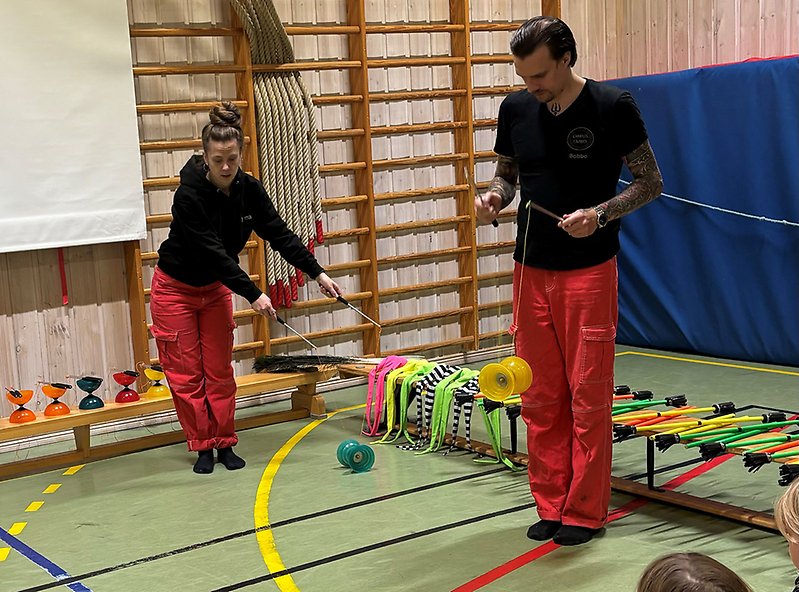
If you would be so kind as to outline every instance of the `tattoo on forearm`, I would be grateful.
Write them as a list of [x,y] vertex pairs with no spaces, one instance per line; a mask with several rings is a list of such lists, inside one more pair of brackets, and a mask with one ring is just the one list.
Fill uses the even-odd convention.
[[507,207],[514,199],[516,192],[516,184],[518,176],[518,167],[515,159],[510,157],[499,155],[498,157],[495,175],[489,186],[489,191],[496,191],[502,198],[502,208]]
[[627,165],[634,179],[626,189],[602,205],[607,213],[609,219],[619,218],[633,211],[658,197],[663,189],[663,183],[660,171],[648,139],[625,158]]

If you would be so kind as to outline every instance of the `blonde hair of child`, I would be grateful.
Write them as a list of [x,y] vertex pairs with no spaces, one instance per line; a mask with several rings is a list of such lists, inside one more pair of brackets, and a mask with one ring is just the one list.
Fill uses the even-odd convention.
[[799,544],[799,479],[796,479],[775,503],[775,521],[780,531],[787,540],[795,544]]

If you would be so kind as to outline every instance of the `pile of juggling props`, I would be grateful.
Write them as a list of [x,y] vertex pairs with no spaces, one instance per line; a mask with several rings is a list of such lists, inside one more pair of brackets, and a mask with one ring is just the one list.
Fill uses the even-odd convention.
[[[640,436],[647,437],[662,453],[677,444],[683,444],[686,449],[697,448],[703,460],[708,461],[722,454],[730,453],[742,456],[744,466],[751,472],[757,471],[765,465],[771,463],[780,463],[779,483],[785,486],[799,476],[799,431],[783,432],[786,428],[799,426],[799,420],[796,415],[789,418],[784,412],[769,412],[757,415],[736,415],[735,405],[731,402],[723,402],[705,407],[688,406],[685,395],[679,395],[659,400],[653,400],[649,391],[643,391],[651,396],[642,400],[620,400],[613,402],[614,438],[617,442]],[[664,411],[649,410],[649,407],[661,404],[675,409]]]
[[[396,356],[391,356],[377,361],[369,374],[366,406],[362,431],[363,435],[380,438],[373,444],[393,444],[403,437],[406,443],[396,445],[399,449],[412,451],[420,455],[438,451],[445,445],[451,408],[453,412],[451,428],[451,442],[444,455],[455,449],[461,414],[465,417],[466,449],[471,450],[471,415],[475,405],[484,420],[496,459],[479,456],[477,462],[500,462],[513,470],[520,470],[519,466],[506,457],[502,444],[500,409],[505,409],[511,422],[511,438],[515,453],[516,421],[520,414],[520,393],[528,389],[532,382],[532,374],[528,364],[520,358],[510,356],[499,363],[489,364],[479,371],[452,365]],[[415,397],[417,418],[414,427],[408,423],[408,408]]]
[[[72,412],[69,406],[60,399],[69,389],[73,388],[71,384],[59,382],[40,381],[41,393],[52,400],[44,409],[43,415],[48,418],[66,415]],[[32,400],[34,390],[6,387],[6,398],[17,407],[10,415],[8,421],[13,424],[27,423],[36,420],[38,415],[24,406]],[[77,379],[74,384],[86,394],[78,403],[78,410],[94,410],[106,406],[101,398],[94,394],[102,384],[104,378],[86,375]],[[138,372],[131,370],[115,371],[112,375],[114,380],[121,388],[115,398],[115,403],[130,403],[140,400],[140,395],[131,386],[139,376]],[[143,396],[151,398],[169,396],[170,392],[168,387],[159,382],[164,379],[163,369],[157,365],[143,366],[145,374],[152,383]]]

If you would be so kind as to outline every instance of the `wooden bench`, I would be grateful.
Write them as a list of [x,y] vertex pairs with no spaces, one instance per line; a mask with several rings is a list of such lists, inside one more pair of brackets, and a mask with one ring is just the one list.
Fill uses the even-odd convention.
[[[39,412],[35,421],[22,424],[10,424],[7,417],[0,419],[0,442],[73,429],[76,449],[25,460],[13,460],[0,465],[0,480],[88,462],[184,441],[185,436],[182,430],[154,434],[97,446],[91,446],[90,425],[142,416],[174,409],[172,397],[153,399],[143,398],[136,402],[121,404],[107,401],[102,409],[82,410],[72,409],[68,415],[47,418]],[[264,413],[237,419],[235,423],[236,429],[240,430],[309,417],[324,417],[326,413],[324,398],[316,392],[317,383],[335,377],[336,369],[317,372],[262,374],[252,374],[238,377],[236,398],[297,387],[291,396],[291,410]]]

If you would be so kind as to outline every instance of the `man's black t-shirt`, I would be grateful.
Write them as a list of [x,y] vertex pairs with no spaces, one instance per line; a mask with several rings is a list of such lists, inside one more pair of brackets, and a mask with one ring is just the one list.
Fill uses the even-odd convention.
[[[558,227],[556,221],[525,206],[531,200],[560,216],[597,205],[615,196],[623,158],[648,138],[639,110],[630,94],[607,84],[586,80],[584,87],[573,103],[558,116],[551,114],[545,105],[537,100],[525,90],[512,93],[502,103],[499,111],[495,153],[517,159],[521,189],[521,202],[517,214],[518,232],[514,258],[517,262],[544,269],[563,270],[585,268],[607,261],[618,252],[620,223],[616,219],[586,238],[574,238]],[[527,232],[528,217],[531,226]]]

